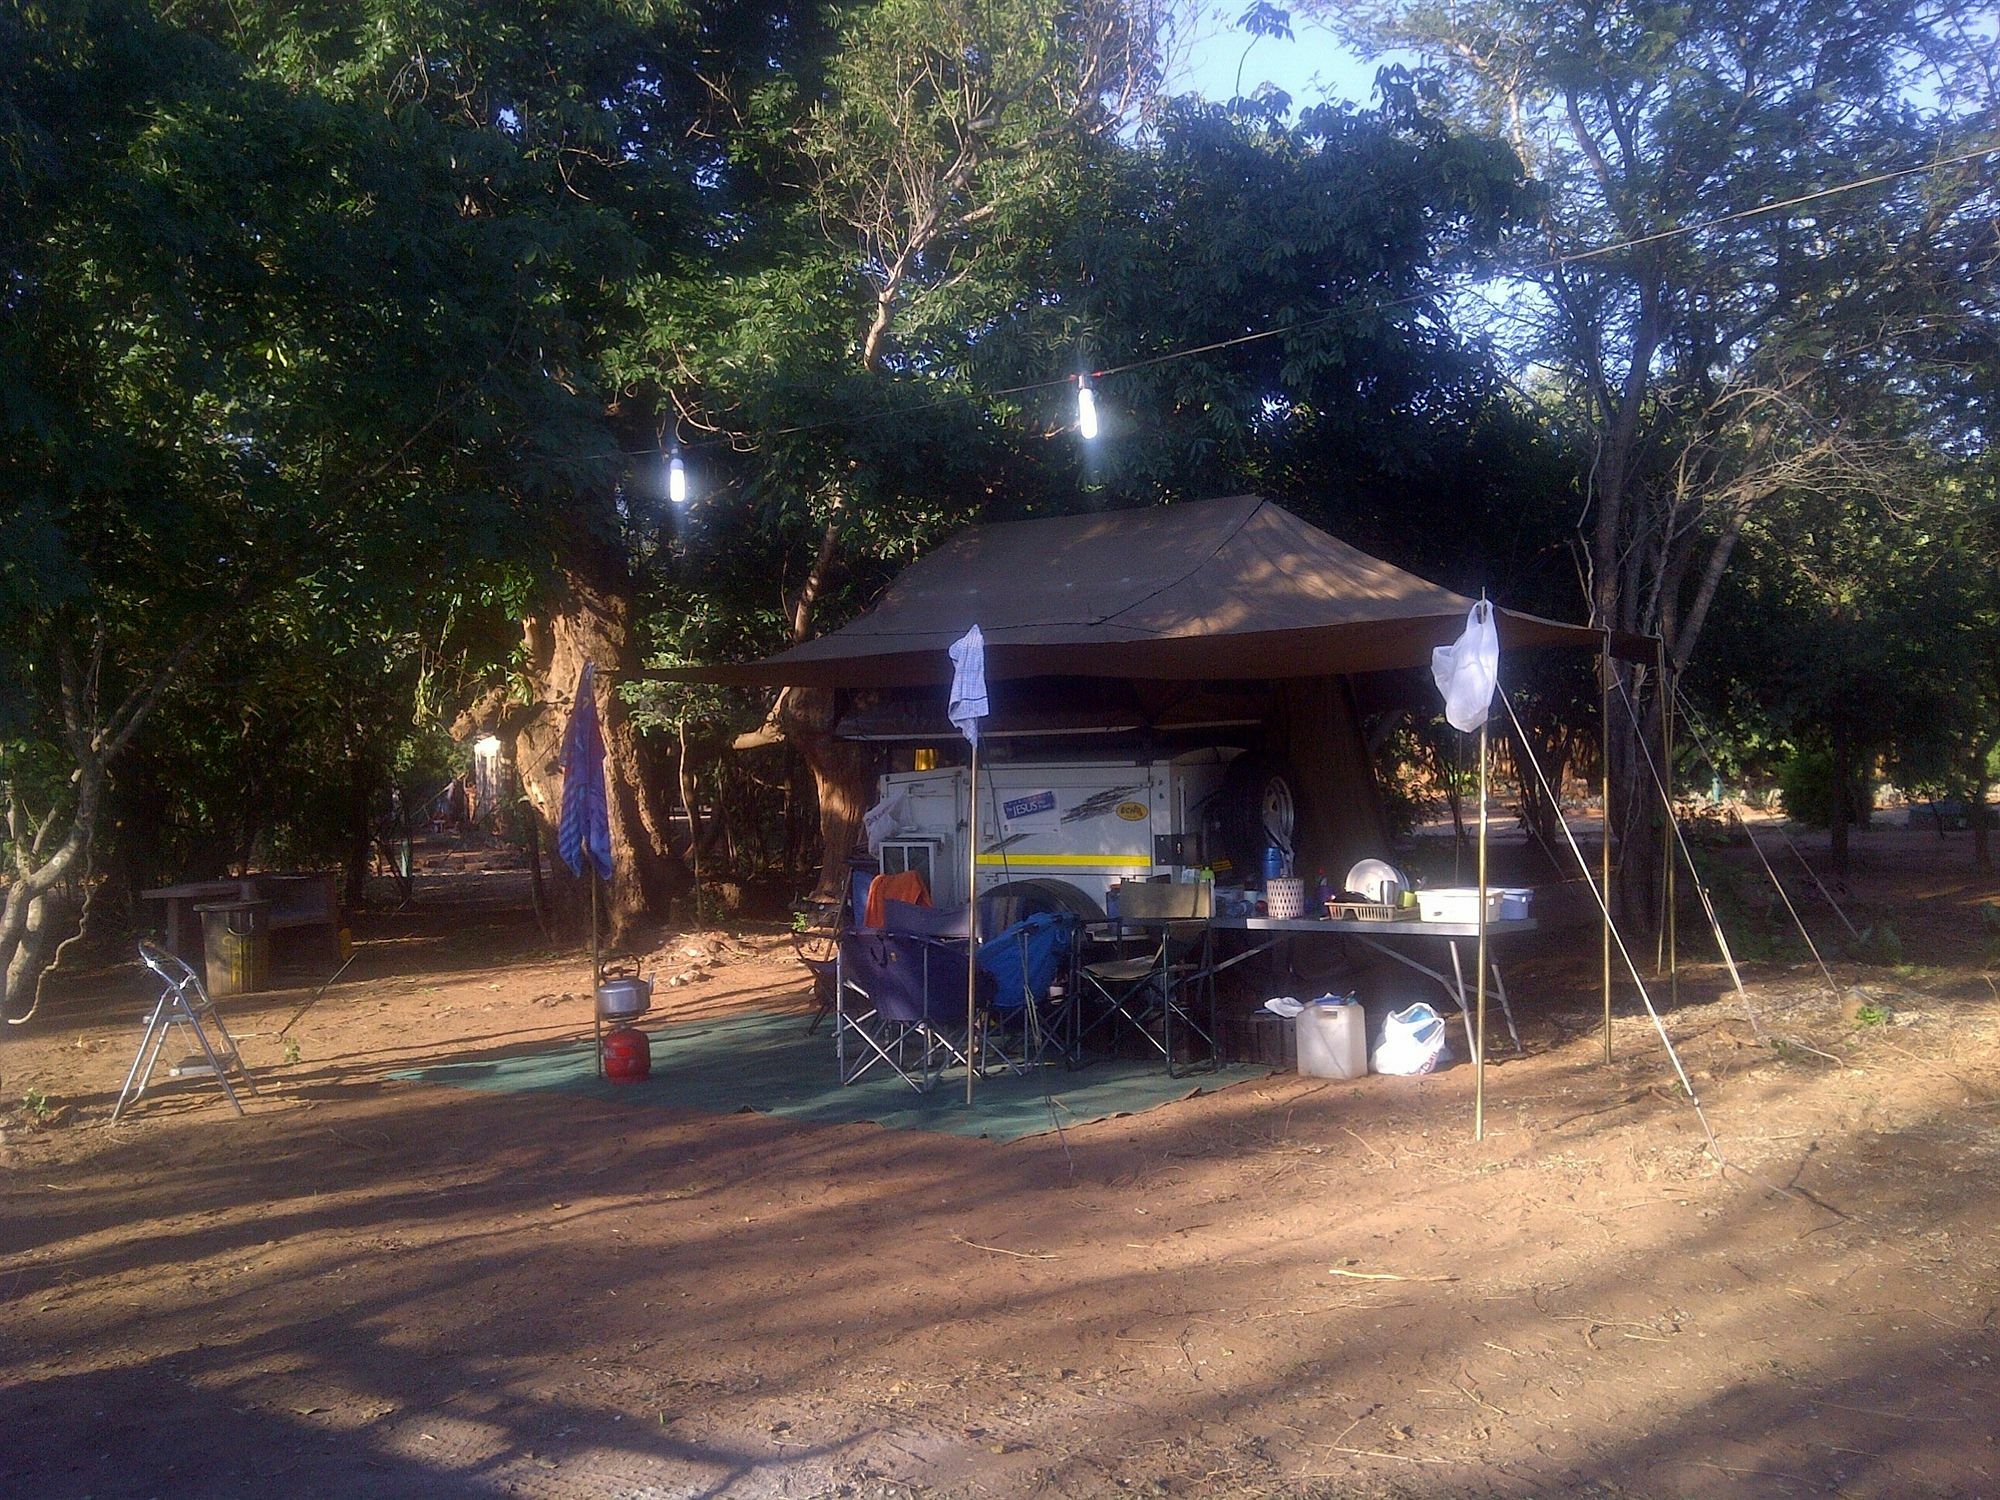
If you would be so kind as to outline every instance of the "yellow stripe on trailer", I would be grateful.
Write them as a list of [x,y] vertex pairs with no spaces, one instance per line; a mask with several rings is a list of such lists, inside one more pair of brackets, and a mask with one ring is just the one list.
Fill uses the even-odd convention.
[[1148,856],[1136,854],[995,854],[978,854],[975,863],[982,867],[1019,867],[1083,869],[1109,867],[1150,869],[1153,862]]

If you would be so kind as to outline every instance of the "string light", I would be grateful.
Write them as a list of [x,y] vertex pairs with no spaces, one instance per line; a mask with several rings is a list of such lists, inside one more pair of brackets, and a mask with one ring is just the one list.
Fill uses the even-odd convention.
[[667,467],[667,490],[669,500],[675,505],[683,505],[687,502],[688,492],[686,471],[679,448],[677,444],[670,449]]
[[[1557,254],[1513,268],[1511,276],[1523,277],[1694,234],[1863,189],[1935,172],[2000,154],[2000,146],[1987,145],[1934,160],[1836,184],[1804,194],[1584,250]],[[1444,277],[1420,290],[1402,296],[1355,303],[1330,312],[1205,343],[1179,347],[1105,367],[1094,373],[1099,377],[1122,374],[1315,329],[1365,311],[1380,312],[1421,302],[1474,285],[1491,272],[1470,271]],[[854,416],[824,418],[773,429],[764,436],[785,437],[943,408],[969,399],[1001,399],[1035,394],[1074,381],[1077,386],[1077,429],[1083,440],[1095,439],[1101,429],[1090,375],[1035,380],[981,393],[966,392],[883,407]],[[676,504],[686,503],[686,479],[676,445],[669,460],[669,494]],[[626,450],[613,450],[602,456],[617,456]],[[734,441],[720,436],[715,443]]]
[[1100,430],[1094,390],[1088,375],[1080,375],[1076,378],[1078,383],[1077,402],[1077,425],[1080,436],[1086,441],[1096,439]]

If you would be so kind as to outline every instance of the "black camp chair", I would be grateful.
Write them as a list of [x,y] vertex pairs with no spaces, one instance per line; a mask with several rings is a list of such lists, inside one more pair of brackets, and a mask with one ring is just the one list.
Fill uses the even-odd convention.
[[1079,1052],[1097,1034],[1130,1030],[1164,1058],[1173,1077],[1196,1069],[1180,1057],[1206,1049],[1205,1069],[1220,1068],[1220,1050],[1216,1043],[1215,971],[1210,961],[1209,921],[1212,885],[1128,881],[1119,888],[1116,935],[1121,941],[1129,928],[1146,938],[1151,946],[1142,956],[1108,958],[1083,964],[1080,971],[1085,995],[1098,1011],[1078,1032]]

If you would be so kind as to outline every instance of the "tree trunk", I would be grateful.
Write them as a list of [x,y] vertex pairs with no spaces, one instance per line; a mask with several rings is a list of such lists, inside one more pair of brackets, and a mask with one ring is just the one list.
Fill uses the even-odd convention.
[[357,750],[349,759],[346,806],[347,848],[343,880],[343,902],[350,911],[358,911],[365,905],[366,885],[373,857],[372,796],[376,783],[375,768],[372,758]]
[[1853,783],[1850,738],[1844,721],[1836,720],[1833,732],[1832,757],[1832,774],[1834,785],[1830,822],[1830,856],[1832,872],[1839,879],[1846,879],[1849,872],[1849,842],[1848,829],[1853,816],[1851,787]]
[[66,913],[59,889],[67,876],[79,869],[85,883],[90,879],[89,860],[105,785],[104,763],[86,749],[79,754],[77,797],[65,837],[43,863],[29,868],[30,852],[16,849],[17,870],[0,909],[0,1015],[12,1023],[27,1020],[39,1004],[42,982],[60,941],[74,930],[74,922],[63,923]]
[[[1611,728],[1608,738],[1616,833],[1617,872],[1614,891],[1615,917],[1632,932],[1651,932],[1658,922],[1662,841],[1666,831],[1660,789],[1653,770],[1659,759],[1658,694],[1642,700],[1643,682],[1630,665],[1617,664],[1623,693],[1613,687]],[[1646,672],[1645,681],[1657,681],[1657,672]]]
[[[605,776],[613,872],[599,899],[614,944],[626,940],[642,922],[664,916],[669,899],[691,886],[686,868],[671,850],[668,825],[647,753],[615,685],[633,676],[639,662],[632,637],[629,583],[621,566],[607,554],[594,558],[591,577],[578,568],[566,572],[546,611],[524,621],[528,677],[535,699],[525,707],[507,704],[496,695],[460,719],[454,731],[462,738],[489,731],[513,740],[513,760],[545,841],[554,849],[561,811],[563,742],[578,678],[585,660],[595,662],[599,713],[606,753]],[[588,932],[588,885],[557,859],[552,862],[551,897],[560,929],[578,937]]]
[[1992,839],[1992,829],[1985,825],[1992,814],[1986,805],[1986,794],[1992,790],[1992,783],[1981,775],[1972,785],[1972,868],[1983,874],[1994,873],[1994,843]]
[[834,692],[821,689],[798,689],[786,694],[779,720],[789,742],[796,747],[812,773],[818,795],[822,861],[816,897],[827,900],[838,899],[845,879],[845,858],[861,844],[864,812],[873,803],[877,756],[868,745],[834,738],[832,731],[839,710]]

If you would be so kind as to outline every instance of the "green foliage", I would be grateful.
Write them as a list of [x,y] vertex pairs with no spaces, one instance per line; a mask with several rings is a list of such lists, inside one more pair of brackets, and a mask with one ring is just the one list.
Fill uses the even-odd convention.
[[220,8],[74,0],[0,22],[0,116],[10,173],[0,241],[9,291],[0,354],[11,375],[0,408],[0,669],[1,785],[36,820],[60,818],[76,744],[95,739],[128,754],[119,833],[144,880],[167,858],[212,866],[251,848],[316,860],[354,834],[365,802],[441,664],[506,651],[504,582],[542,569],[575,523],[552,499],[610,493],[604,404],[578,360],[580,316],[634,260],[633,238],[606,209],[548,191],[566,166],[536,135],[473,129],[459,107],[385,109],[358,88],[372,53],[337,43],[341,12],[296,7]]
[[1781,765],[1778,778],[1783,805],[1788,816],[1809,826],[1821,828],[1830,827],[1844,804],[1832,756],[1825,748],[1809,746],[1795,751]]
[[[904,565],[964,522],[1259,489],[1355,543],[1457,587],[1558,616],[1575,612],[1577,516],[1606,516],[1614,471],[1634,502],[1606,533],[1631,624],[1697,629],[1704,556],[1726,562],[1710,686],[1741,770],[1840,739],[1908,784],[1983,791],[1997,746],[1992,513],[1990,303],[1968,177],[1912,178],[1795,213],[1709,221],[1859,173],[1939,156],[1965,120],[1963,57],[1909,5],[1558,11],[1508,0],[1373,7],[1381,36],[1437,45],[1456,73],[1385,72],[1379,109],[1161,100],[1153,10],[1101,0],[850,0],[820,8],[707,0],[269,0],[61,0],[0,14],[0,783],[25,829],[72,817],[95,729],[121,725],[106,813],[132,879],[259,857],[313,863],[353,849],[392,784],[414,797],[458,768],[446,724],[481,687],[530,675],[517,622],[580,557],[636,580],[638,649],[653,666],[753,656],[853,616]],[[768,705],[754,694],[643,683],[621,688],[643,728],[711,756]],[[1513,683],[1539,755],[1577,761],[1595,690],[1573,663],[1530,665]],[[1892,491],[1856,482],[1855,451],[1920,432],[1929,447]],[[699,501],[678,515],[662,504],[658,448],[669,435],[686,443]],[[1105,437],[1085,451],[1069,429],[1075,370],[1100,370]],[[1513,255],[1523,277],[1478,303],[1450,281]],[[1546,254],[1624,235],[1645,243],[1548,271]],[[1288,36],[1291,13],[1260,2],[1240,22],[1255,37]],[[1516,387],[1499,372],[1496,345],[1532,364]],[[1904,89],[1921,56],[1935,101]],[[1639,371],[1620,421],[1621,358]]]
[[1863,928],[1859,936],[1848,947],[1848,956],[1855,962],[1886,967],[1900,967],[1906,962],[1903,944],[1895,927],[1886,921],[1878,921]]

